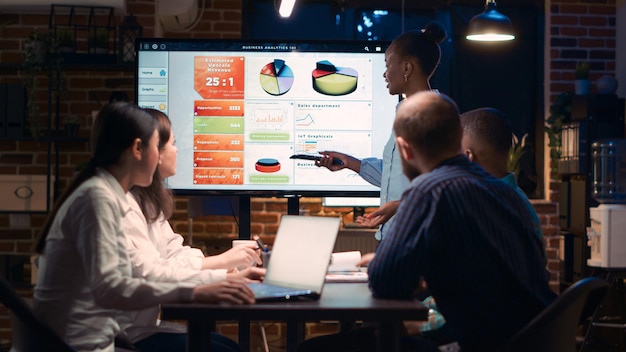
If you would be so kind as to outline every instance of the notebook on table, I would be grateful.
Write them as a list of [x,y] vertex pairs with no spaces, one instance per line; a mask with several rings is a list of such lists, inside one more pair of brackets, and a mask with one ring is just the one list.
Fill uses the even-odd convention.
[[324,285],[325,277],[340,226],[340,217],[328,217],[284,215],[281,219],[274,242],[266,274],[263,282],[248,284],[255,294],[257,301],[286,300],[297,298],[305,298],[316,299],[320,297]]
[[367,268],[356,266],[361,260],[361,251],[346,251],[344,252],[336,252],[331,254],[331,259],[328,271],[325,277],[325,282],[368,282]]

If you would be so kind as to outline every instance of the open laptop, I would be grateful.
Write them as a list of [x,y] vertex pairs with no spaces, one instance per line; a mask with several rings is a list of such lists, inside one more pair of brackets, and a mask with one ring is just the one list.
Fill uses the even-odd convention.
[[320,297],[324,283],[326,274],[341,222],[340,218],[334,217],[283,215],[277,231],[265,277],[263,283],[254,283],[248,284],[255,294],[257,301],[286,300],[297,298],[305,298],[316,299]]

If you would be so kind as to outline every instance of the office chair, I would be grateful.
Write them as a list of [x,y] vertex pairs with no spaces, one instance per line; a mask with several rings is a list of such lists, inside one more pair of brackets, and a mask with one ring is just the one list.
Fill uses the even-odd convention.
[[608,291],[609,284],[604,280],[596,277],[588,277],[578,281],[567,289],[551,304],[525,326],[499,349],[503,352],[531,351],[535,352],[576,351],[576,340],[577,330],[582,321],[590,315],[601,303]]
[[38,318],[25,300],[17,294],[13,288],[5,279],[0,277],[0,301],[9,311],[11,317],[12,337],[12,343],[11,352],[42,352],[47,351],[70,352],[76,352],[76,350],[63,341],[49,326]]

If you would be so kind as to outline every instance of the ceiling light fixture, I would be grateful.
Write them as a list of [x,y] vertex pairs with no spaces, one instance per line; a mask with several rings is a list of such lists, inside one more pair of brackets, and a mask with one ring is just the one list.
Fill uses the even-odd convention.
[[473,17],[470,21],[468,34],[465,39],[476,41],[508,41],[514,39],[512,24],[510,19],[506,16],[497,11],[497,6],[495,0],[486,0],[485,11],[482,13]]
[[280,6],[279,9],[279,13],[281,17],[286,18],[290,17],[294,7],[296,0],[281,0]]

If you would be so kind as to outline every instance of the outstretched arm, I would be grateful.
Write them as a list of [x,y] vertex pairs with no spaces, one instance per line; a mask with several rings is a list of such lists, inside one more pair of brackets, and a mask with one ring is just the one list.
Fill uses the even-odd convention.
[[218,255],[211,256],[204,258],[202,265],[202,269],[226,269],[230,270],[239,266],[250,266],[252,262],[260,266],[262,263],[258,248],[252,245],[239,245],[241,246],[236,246]]
[[[343,153],[332,151],[323,151],[319,152],[323,157],[315,162],[316,166],[321,167],[325,167],[332,171],[336,171],[341,170],[347,168],[356,172],[359,173],[361,165],[361,160],[349,155]],[[342,163],[337,163],[336,161],[340,161]]]
[[396,213],[398,208],[400,204],[400,200],[387,202],[383,205],[377,210],[371,213],[364,216],[360,216],[355,219],[355,222],[364,227],[375,228],[385,223]]

